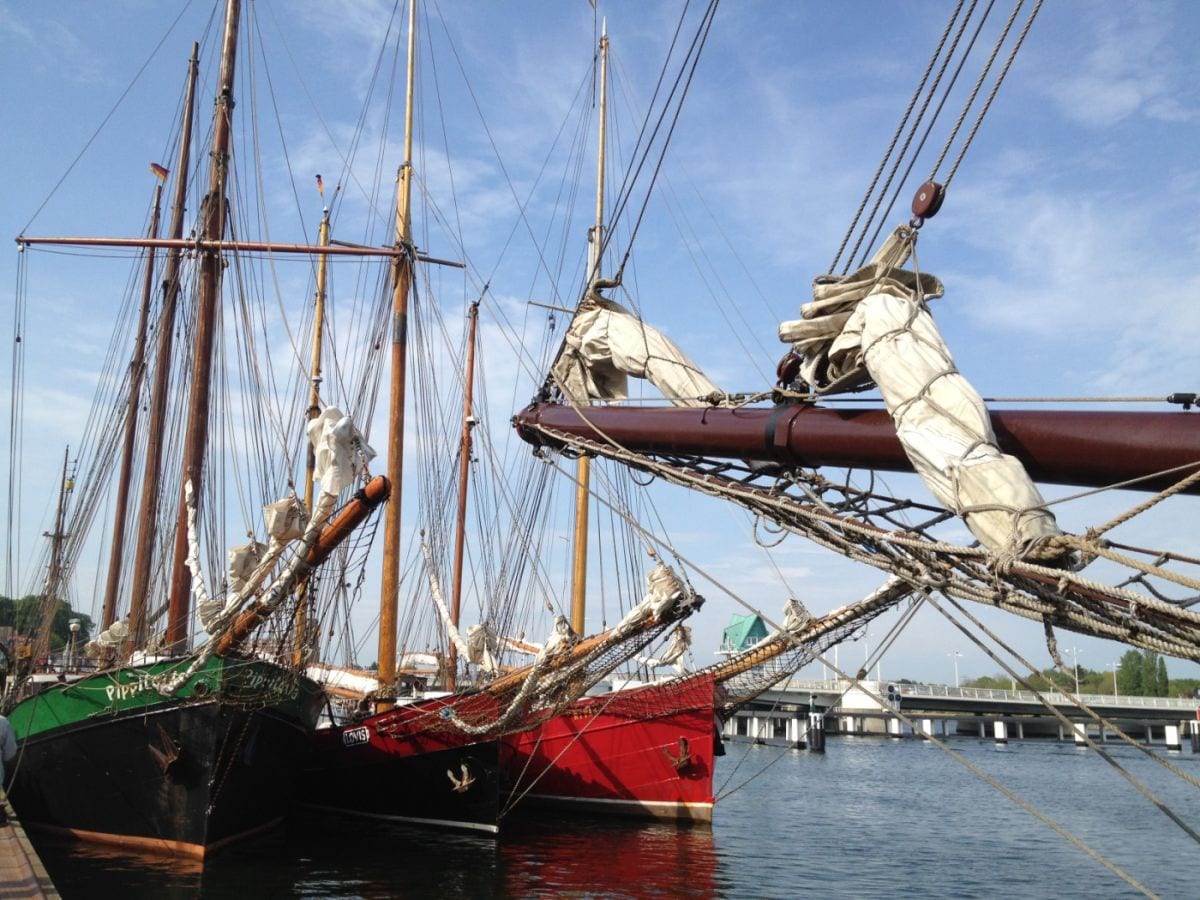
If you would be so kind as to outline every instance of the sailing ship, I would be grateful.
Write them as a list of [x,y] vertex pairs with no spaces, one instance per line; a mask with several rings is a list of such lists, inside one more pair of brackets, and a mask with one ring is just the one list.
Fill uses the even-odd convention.
[[[817,397],[784,368],[777,391],[781,397],[800,401],[779,407],[743,406],[735,410],[706,404],[693,409],[652,411],[591,408],[586,411],[587,419],[601,425],[569,437],[547,418],[556,411],[548,407],[538,408],[536,423],[527,415],[521,424],[550,450],[566,447],[605,456],[597,444],[606,444],[608,453],[621,465],[696,487],[700,479],[721,486],[724,496],[762,513],[766,521],[786,521],[785,528],[801,532],[822,542],[832,540],[846,553],[871,564],[897,565],[907,548],[918,562],[904,569],[905,576],[916,574],[920,583],[950,584],[949,590],[958,596],[985,597],[1000,606],[1011,604],[1024,614],[1045,622],[1046,608],[1032,606],[1021,599],[1021,592],[977,590],[983,580],[979,567],[972,569],[968,580],[955,581],[960,561],[930,567],[924,551],[939,552],[941,547],[911,549],[906,534],[887,519],[896,507],[895,498],[884,498],[877,492],[842,492],[830,520],[828,510],[792,509],[770,489],[752,490],[756,478],[760,487],[781,476],[806,476],[805,486],[813,486],[813,473],[804,471],[815,463],[876,470],[909,466],[907,455],[901,456],[894,438],[895,426],[877,410],[866,414],[848,413],[830,401],[828,392]],[[1025,592],[1055,595],[1064,568],[1049,565],[1050,573],[1024,568]],[[611,431],[608,421],[595,418],[612,412],[637,413],[629,434]],[[850,520],[866,508],[881,530],[865,534]],[[1072,479],[1078,466],[1070,450],[1053,462]],[[683,417],[691,430],[681,438],[660,426]],[[676,463],[685,455],[697,462],[702,454],[712,467],[687,470]],[[773,431],[756,444],[750,444],[740,433],[732,437],[727,433],[744,427],[758,439],[768,434],[768,425]],[[1141,625],[1130,626],[1123,615],[1115,625],[1110,628],[1138,634]],[[1050,424],[1052,435],[1062,434],[1057,425],[1068,420],[1042,416],[1042,425]],[[1007,441],[1010,414],[1003,413],[997,431]],[[931,527],[946,521],[943,509],[929,512]],[[837,478],[832,489],[824,480],[816,481],[819,496],[836,489]],[[1078,621],[1079,610],[1065,609],[1062,617],[1068,622]],[[967,568],[986,555],[967,551]],[[721,445],[715,450],[709,441],[719,428]],[[667,747],[674,758],[682,758],[678,743]],[[1097,476],[1107,485],[1117,477],[1110,473]],[[1170,460],[1147,467],[1156,471],[1170,466]],[[824,422],[820,429],[806,429],[811,420]],[[873,420],[879,428],[873,433],[864,430]],[[450,778],[434,772],[447,785],[454,785]],[[1134,598],[1138,615],[1146,609]],[[1181,456],[1187,461],[1196,459],[1185,450]],[[800,365],[813,360],[800,355]],[[1089,604],[1096,598],[1081,593]],[[849,443],[841,430],[849,428]],[[577,423],[580,414],[568,411]],[[694,443],[701,432],[706,440]],[[636,459],[626,455],[626,450],[638,455]],[[902,548],[897,555],[893,542]]]
[[[183,239],[199,46],[193,46],[178,154],[170,238],[158,238],[157,228],[166,167],[150,165],[157,182],[148,238],[17,238],[22,248],[47,245],[127,246],[144,249],[144,278],[136,345],[124,398],[123,450],[110,570],[100,635],[85,648],[92,663],[40,691],[36,683],[13,685],[8,713],[22,751],[8,791],[25,825],[98,842],[198,858],[280,823],[290,804],[292,784],[324,700],[320,686],[249,640],[261,626],[389,494],[386,478],[361,479],[364,443],[350,421],[332,408],[308,432],[318,446],[320,494],[307,511],[293,495],[264,508],[268,544],[253,543],[233,555],[226,586],[210,595],[201,563],[200,508],[212,493],[204,479],[211,471],[209,433],[222,280],[231,253],[250,248],[224,237],[231,206],[227,198],[240,2],[227,0],[209,162],[209,183],[194,239]],[[157,337],[138,538],[128,617],[117,617],[119,584],[130,563],[122,557],[144,369],[148,368],[143,349],[151,317],[156,248],[170,250],[155,327]],[[183,295],[185,248],[196,258],[197,268],[187,414],[173,423],[167,417],[177,309]],[[162,453],[167,446],[183,447],[173,541],[163,542],[158,510],[169,484]],[[171,571],[165,634],[158,635],[149,603],[154,572]],[[59,552],[64,531],[60,506],[46,608],[55,605],[70,567]],[[194,600],[209,637],[194,648],[188,645]],[[361,484],[354,497],[337,509],[339,493]],[[81,538],[88,510],[69,529]]]
[[[869,620],[906,600],[937,606],[937,593],[959,611],[962,599],[990,605],[1043,623],[1048,649],[1059,666],[1056,627],[1197,660],[1200,621],[1187,598],[1169,599],[1171,585],[1195,588],[1197,579],[1163,565],[1168,560],[1186,567],[1178,551],[1149,550],[1096,537],[1173,496],[1196,492],[1200,479],[1200,433],[1187,392],[1162,398],[1184,410],[1156,412],[988,411],[976,391],[960,376],[927,306],[944,292],[940,281],[914,266],[919,230],[938,213],[969,139],[940,183],[937,168],[916,190],[909,221],[900,224],[869,260],[817,278],[800,319],[781,323],[778,336],[790,348],[778,365],[776,384],[735,394],[716,389],[666,337],[596,291],[577,310],[543,391],[513,419],[519,434],[541,452],[600,458],[660,481],[716,497],[746,509],[781,535],[796,534],[889,575],[886,585],[865,599],[815,621],[811,615],[779,628],[774,639],[694,675],[668,682],[678,689],[690,678],[722,685],[714,707],[726,715],[833,644],[861,633]],[[1035,483],[1151,492],[1153,498],[1098,528],[1071,535],[1057,525]],[[919,472],[936,504],[896,497],[828,473],[833,467],[864,472]],[[669,408],[627,403],[626,377],[646,378],[674,403]],[[978,543],[969,546],[938,536],[939,528],[956,515]],[[880,408],[836,406],[846,395],[877,388],[883,397]],[[1036,14],[1033,10],[1023,32],[1002,29],[991,59],[1009,47],[1014,56]],[[1116,578],[1079,574],[1088,567],[1121,566]],[[880,224],[861,224],[852,257]],[[893,177],[909,162],[902,153],[886,161]],[[586,731],[566,738],[586,758]],[[965,34],[970,15],[960,22],[956,13],[946,31]],[[681,389],[672,372],[682,367],[691,383]],[[981,91],[978,83],[964,104],[963,118]],[[655,705],[643,700],[641,716]]]
[[[430,591],[450,643],[430,683],[411,691],[416,671],[398,668],[397,616],[400,560],[400,502],[389,504],[384,542],[378,685],[346,721],[331,721],[314,734],[312,766],[304,773],[298,793],[299,805],[313,810],[489,833],[498,832],[504,798],[512,794],[512,749],[528,733],[540,744],[546,730],[578,715],[577,700],[626,659],[640,652],[703,601],[660,560],[648,575],[646,595],[612,628],[586,638],[578,606],[571,623],[557,622],[550,638],[535,649],[534,662],[502,672],[492,653],[499,653],[499,638],[479,631],[480,652],[474,654],[459,632],[464,560],[464,522],[474,419],[471,394],[478,301],[470,306],[463,409],[457,466],[457,508],[450,603],[442,599],[437,566],[420,532]],[[407,353],[405,329],[396,326],[392,331],[388,464],[389,477],[398,488],[402,485]],[[415,3],[409,5],[405,159],[412,157],[413,86],[416,55],[417,12]],[[402,167],[397,226],[397,245],[412,248],[410,193],[411,165]],[[409,259],[396,260],[393,319],[404,322],[412,280]],[[482,666],[472,683],[460,683],[459,654],[465,666],[469,658]],[[408,678],[409,697],[397,698],[401,681]],[[529,770],[529,756],[518,754],[523,772]],[[536,771],[554,766],[547,760]],[[598,249],[599,232],[592,239]]]

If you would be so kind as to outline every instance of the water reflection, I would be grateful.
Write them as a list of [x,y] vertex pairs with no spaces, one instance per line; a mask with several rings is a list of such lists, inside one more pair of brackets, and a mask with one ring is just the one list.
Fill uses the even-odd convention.
[[712,829],[614,818],[547,816],[526,813],[507,822],[500,848],[500,884],[504,896],[525,897],[570,895],[579,896],[631,897],[670,896],[711,897],[717,893],[718,858]]
[[718,858],[711,829],[619,819],[526,813],[507,819],[501,840],[338,818],[302,817],[268,838],[215,854],[202,868],[194,861],[130,854],[86,844],[38,839],[37,847],[63,897],[121,896],[122,900],[297,896],[374,898],[411,897],[463,898],[564,896],[645,897],[709,897],[719,894]]
[[[915,741],[891,742],[862,738],[835,738],[825,755],[737,744],[718,763],[718,805],[713,829],[528,812],[506,819],[499,840],[325,817],[298,819],[272,838],[216,855],[199,874],[194,865],[35,838],[48,870],[65,898],[161,898],[328,897],[336,898],[679,897],[874,897],[906,893],[924,897],[1050,896],[1079,899],[1135,896],[1133,889],[949,757]],[[1190,868],[1180,862],[1195,857],[1195,844],[1093,753],[1079,753],[1070,744],[1012,743],[1001,753],[990,742],[960,739],[953,748],[993,778],[1050,815],[1095,850],[1163,896],[1197,896]],[[1194,828],[1200,828],[1194,787],[1135,750],[1115,747],[1109,751]],[[1171,761],[1193,778],[1200,772],[1200,755],[1187,753]]]

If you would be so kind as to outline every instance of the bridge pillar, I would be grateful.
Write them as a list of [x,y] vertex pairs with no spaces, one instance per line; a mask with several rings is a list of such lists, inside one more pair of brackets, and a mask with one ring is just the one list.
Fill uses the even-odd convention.
[[805,725],[803,720],[797,717],[787,719],[788,739],[789,745],[794,748],[801,748],[805,746],[809,738],[808,730]]
[[809,712],[807,727],[808,738],[807,745],[810,752],[825,753],[825,724],[824,715],[819,712]]
[[978,723],[979,731],[979,737],[982,739],[986,737],[986,732],[985,721],[981,718]]
[[1017,740],[1024,740],[1023,721],[1017,720],[1015,724],[1017,731]]
[[993,724],[994,739],[997,744],[1007,744],[1008,740],[1007,729],[1007,722],[997,719]]
[[1180,728],[1178,724],[1167,724],[1165,727],[1165,739],[1167,750],[1181,751]]
[[840,718],[840,729],[843,733],[852,734],[855,732],[856,721],[854,715],[847,715]]
[[1075,746],[1082,746],[1086,745],[1087,740],[1087,728],[1086,723],[1078,722],[1072,724],[1072,729]]
[[1190,737],[1191,735],[1191,745],[1193,753],[1200,753],[1200,717],[1196,720],[1191,722]]
[[902,738],[902,723],[899,718],[889,717],[887,720],[887,731],[890,738],[897,739]]
[[927,739],[933,736],[933,720],[929,718],[920,719],[920,735],[923,739]]

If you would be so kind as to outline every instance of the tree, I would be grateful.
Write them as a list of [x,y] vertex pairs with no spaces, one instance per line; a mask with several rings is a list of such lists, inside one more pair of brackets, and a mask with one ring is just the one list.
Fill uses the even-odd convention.
[[1164,697],[1169,696],[1170,688],[1169,679],[1166,668],[1164,656],[1159,655],[1157,659],[1157,672],[1156,670],[1155,696]]
[[[40,595],[28,595],[16,600],[0,596],[0,626],[12,626],[16,633],[33,637],[43,627],[44,597]],[[73,610],[66,601],[59,600],[54,610],[51,625],[51,650],[61,650],[71,640],[70,619],[78,619],[81,624],[77,639],[80,646],[90,638],[94,625],[89,615]]]
[[1121,658],[1118,669],[1117,676],[1118,687],[1122,694],[1135,696],[1143,694],[1142,669],[1142,654],[1136,650],[1128,650]]
[[1157,672],[1157,655],[1151,651],[1143,651],[1141,662],[1141,693],[1146,696],[1157,696],[1156,690]]

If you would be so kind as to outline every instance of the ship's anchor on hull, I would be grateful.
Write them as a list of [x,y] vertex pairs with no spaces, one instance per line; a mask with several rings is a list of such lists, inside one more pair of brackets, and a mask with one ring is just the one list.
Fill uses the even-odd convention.
[[158,763],[163,775],[167,775],[181,756],[181,750],[163,728],[161,723],[156,723],[159,741],[162,749],[151,743],[147,745],[150,752]]
[[673,754],[669,748],[663,748],[663,752],[674,768],[676,772],[681,773],[686,769],[690,767],[693,761],[688,740],[686,737],[680,737],[678,744],[678,755]]
[[446,773],[452,785],[452,791],[456,793],[464,793],[474,784],[475,780],[466,763],[461,764],[461,777],[457,777],[450,769]]

